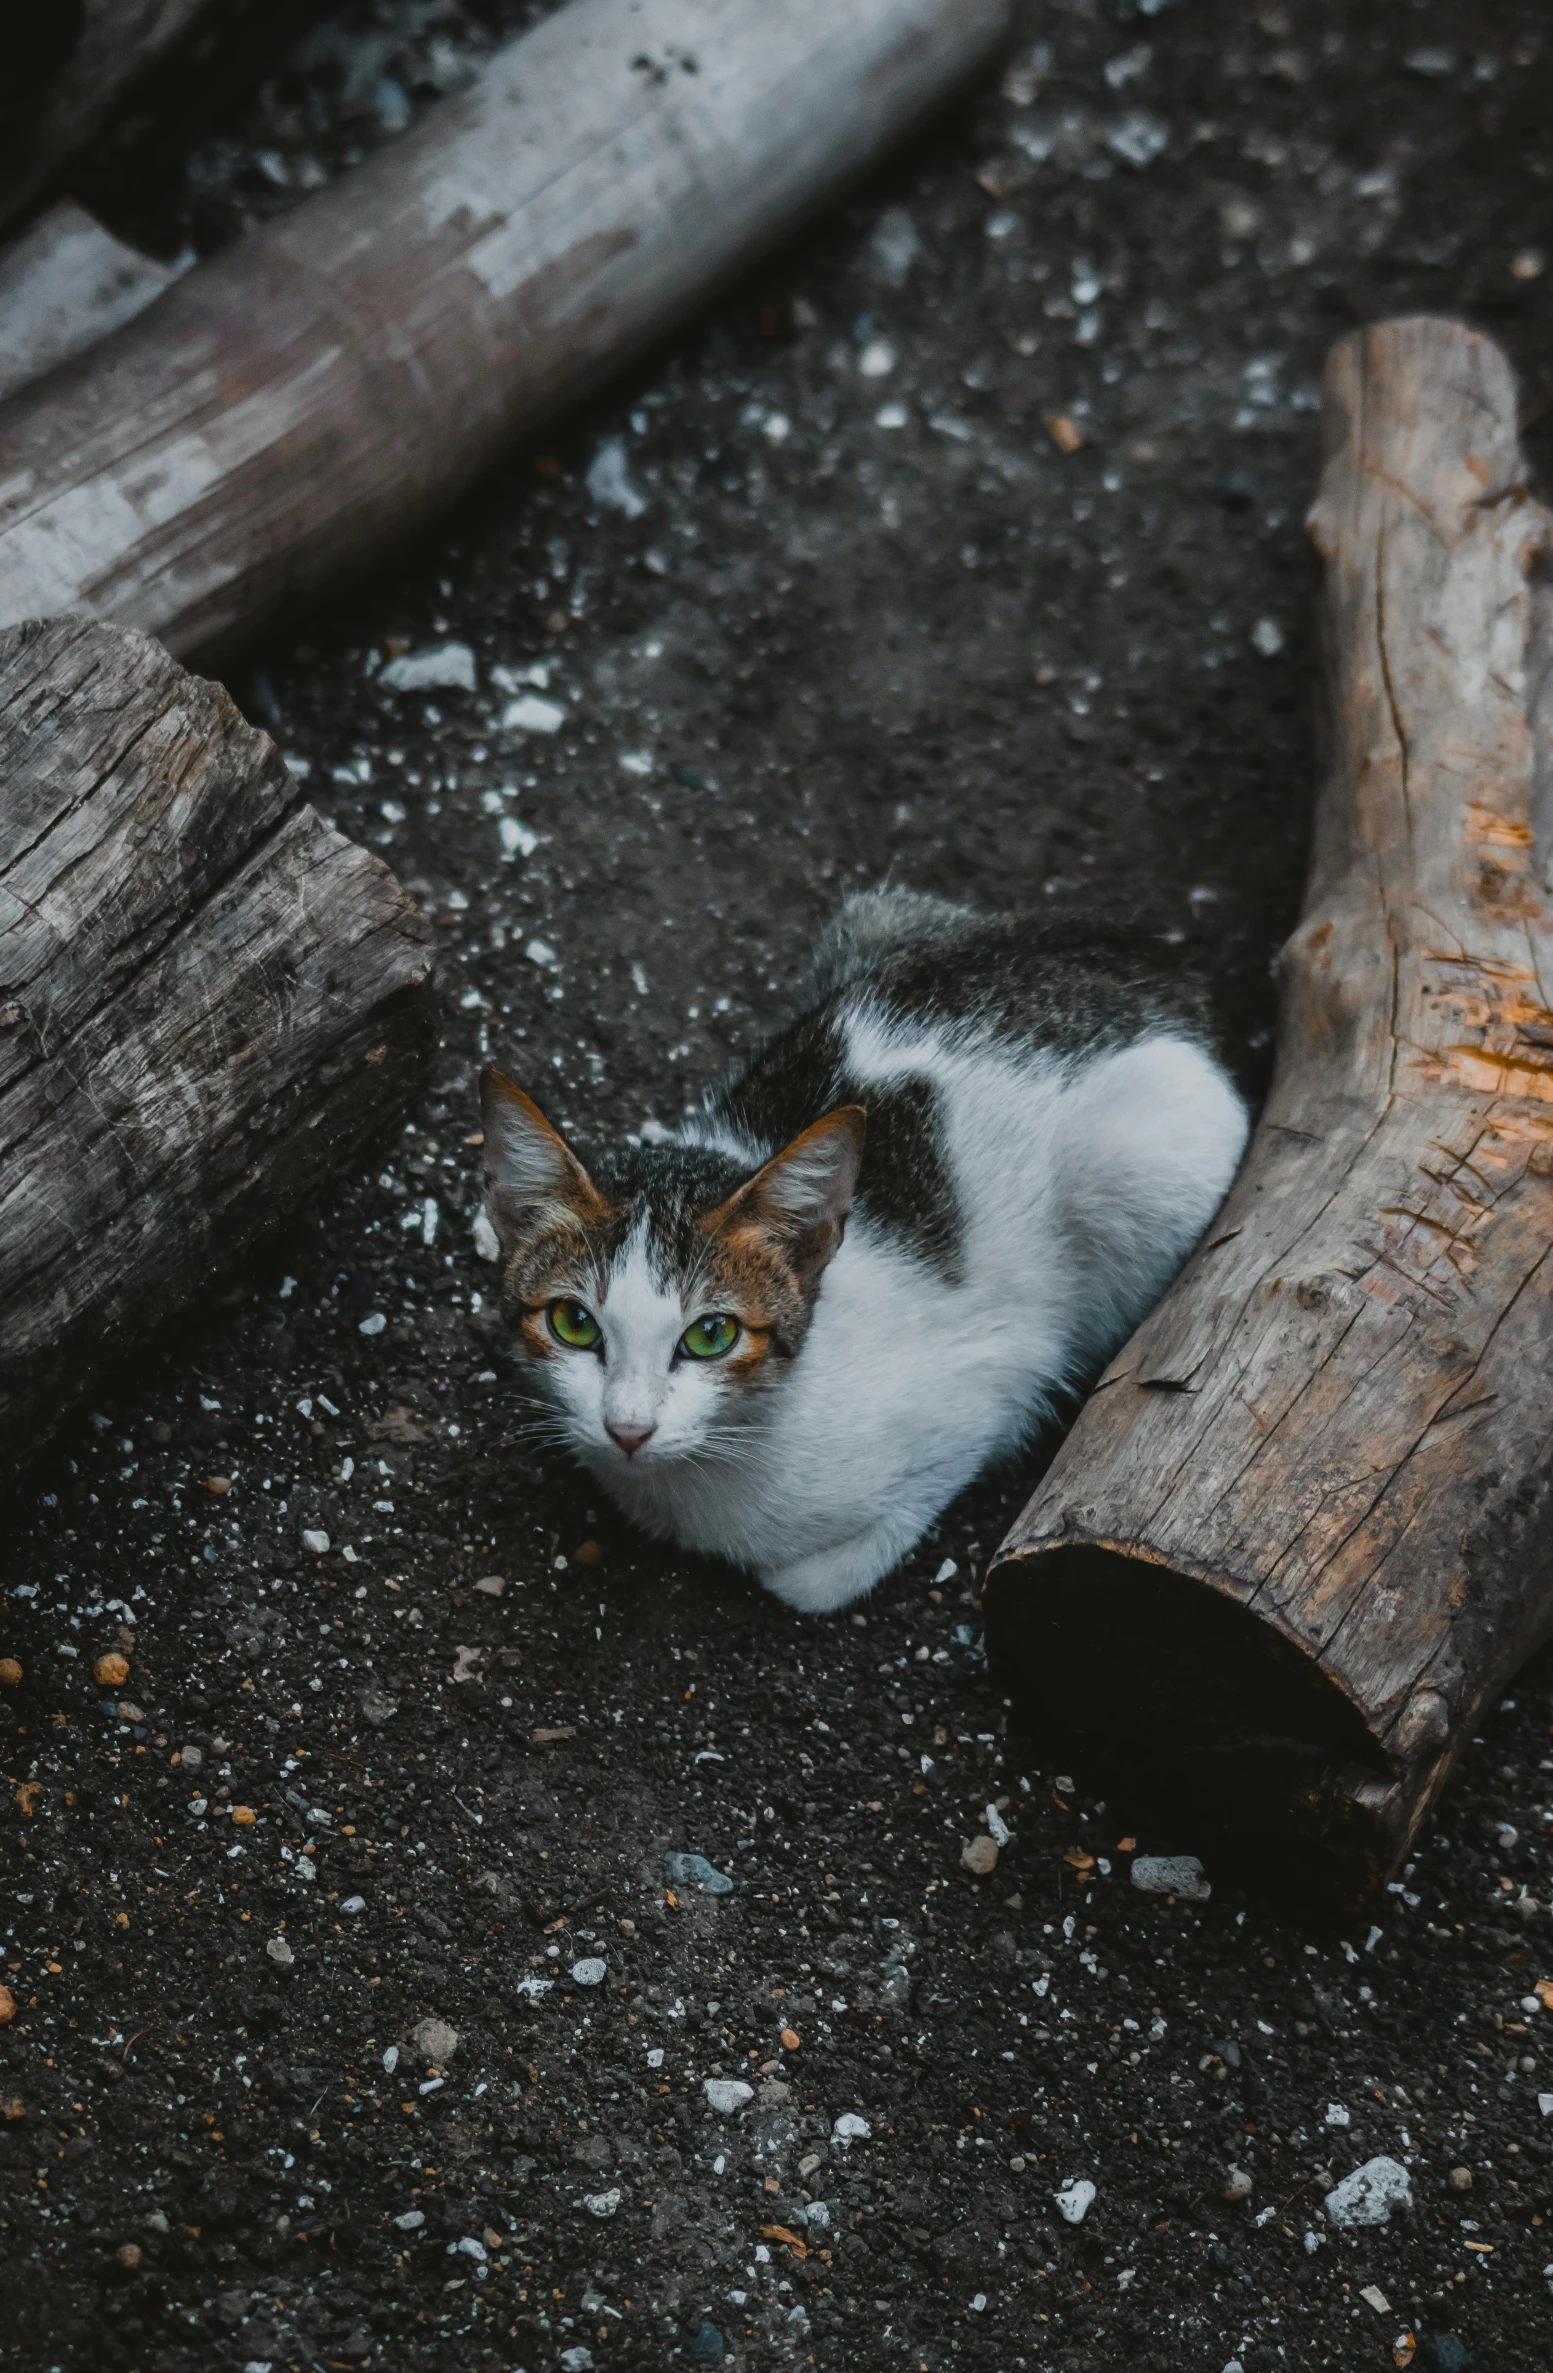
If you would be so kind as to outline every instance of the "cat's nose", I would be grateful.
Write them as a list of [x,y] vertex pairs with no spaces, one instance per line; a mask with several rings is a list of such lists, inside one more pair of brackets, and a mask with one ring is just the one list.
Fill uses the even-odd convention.
[[657,1430],[655,1424],[640,1426],[619,1425],[613,1422],[607,1422],[607,1430],[611,1438],[627,1457],[633,1457]]

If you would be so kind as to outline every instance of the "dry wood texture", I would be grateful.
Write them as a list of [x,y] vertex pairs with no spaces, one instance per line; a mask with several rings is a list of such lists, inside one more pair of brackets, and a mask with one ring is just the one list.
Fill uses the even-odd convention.
[[1393,1872],[1485,1701],[1553,1626],[1553,939],[1548,913],[1548,749],[1536,717],[1549,646],[1540,576],[1551,522],[1526,492],[1511,371],[1493,344],[1452,323],[1411,318],[1359,333],[1334,350],[1326,378],[1326,462],[1310,525],[1325,566],[1324,623],[1333,726],[1305,911],[1284,953],[1277,1076],[1243,1171],[1202,1249],[1107,1372],[1004,1548],[990,1588],[988,1642],[997,1672],[1064,1750],[1141,1791],[1155,1832],[1172,1814],[1183,1839],[1236,1834],[1268,1883],[1313,1883],[1333,1902],[1355,1904]]
[[13,1474],[96,1373],[191,1299],[390,1120],[419,1082],[432,1040],[430,929],[383,864],[327,827],[300,798],[274,746],[244,722],[221,687],[187,675],[145,636],[99,623],[67,618],[0,632],[0,1479]]
[[77,609],[144,628],[181,653],[223,637],[417,523],[476,474],[507,440],[595,382],[858,170],[995,47],[1006,27],[1009,0],[698,0],[578,0],[499,53],[475,86],[330,190],[206,264],[79,363],[0,409],[0,623]]

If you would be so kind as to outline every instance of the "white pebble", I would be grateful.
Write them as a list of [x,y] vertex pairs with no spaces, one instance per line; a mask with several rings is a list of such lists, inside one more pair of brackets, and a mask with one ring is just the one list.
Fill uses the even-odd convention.
[[1411,2208],[1413,2198],[1410,2178],[1405,2168],[1395,2159],[1383,2154],[1368,2161],[1350,2173],[1326,2195],[1324,2205],[1329,2219],[1341,2229],[1387,2223],[1394,2208]]
[[1351,2123],[1351,2113],[1345,2105],[1337,2102],[1329,2102],[1325,2107],[1324,2121],[1327,2126],[1335,2128],[1347,2128]]
[[703,2091],[709,2105],[718,2115],[732,2115],[753,2098],[753,2087],[741,2080],[709,2078],[704,2080]]
[[500,1245],[494,1225],[485,1209],[481,1208],[477,1213],[472,1224],[471,1233],[473,1244],[477,1257],[485,1262],[493,1264],[500,1262]]
[[302,1534],[302,1542],[305,1549],[311,1554],[318,1556],[328,1554],[330,1547],[330,1538],[326,1531],[319,1529],[305,1529]]
[[542,969],[558,970],[559,959],[553,947],[541,938],[535,937],[526,942],[523,952],[527,960]]
[[584,2205],[593,2216],[603,2219],[613,2216],[619,2207],[623,2195],[619,2187],[612,2187],[606,2191],[590,2196],[585,2196]]
[[896,349],[890,341],[878,337],[867,342],[859,353],[858,366],[860,374],[866,378],[881,378],[887,376],[894,370],[898,359]]
[[408,2233],[420,2229],[426,2222],[425,2212],[417,2209],[410,2209],[396,2216],[392,2220],[397,2229]]
[[832,2141],[841,2148],[849,2147],[854,2141],[870,2139],[872,2129],[869,2121],[856,2112],[844,2113],[835,2120],[832,2130]]
[[1097,2186],[1086,2177],[1071,2182],[1053,2195],[1056,2207],[1065,2221],[1075,2225],[1082,2222],[1096,2196]]
[[1265,616],[1257,620],[1252,630],[1250,639],[1254,648],[1260,655],[1270,658],[1278,655],[1284,649],[1285,639],[1283,631],[1274,619]]
[[376,679],[383,688],[399,693],[409,693],[432,689],[460,689],[471,693],[477,690],[476,656],[468,643],[450,641],[390,660]]
[[363,1336],[372,1337],[380,1335],[385,1331],[387,1323],[386,1316],[380,1312],[373,1312],[359,1322],[359,1331]]
[[604,1958],[589,1956],[580,1959],[572,1965],[569,1973],[574,1983],[584,1987],[596,1986],[602,1982],[606,1974],[607,1966]]
[[625,449],[621,439],[611,439],[600,445],[587,472],[585,484],[591,500],[601,508],[617,511],[629,519],[639,518],[647,511],[648,503],[629,478]]
[[365,1898],[358,1894],[354,1894],[344,1899],[339,1906],[342,1913],[349,1915],[360,1914],[366,1907]]
[[556,734],[566,719],[566,708],[557,702],[531,694],[524,694],[508,703],[502,712],[501,725],[504,730],[545,735]]
[[1173,1895],[1188,1901],[1207,1901],[1211,1895],[1211,1885],[1206,1879],[1201,1861],[1195,1856],[1139,1856],[1134,1857],[1131,1867],[1131,1884],[1142,1891]]

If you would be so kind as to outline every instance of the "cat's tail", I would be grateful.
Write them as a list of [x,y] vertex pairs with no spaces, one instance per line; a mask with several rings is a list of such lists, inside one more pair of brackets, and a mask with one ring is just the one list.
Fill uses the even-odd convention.
[[819,995],[833,994],[869,972],[885,958],[909,950],[946,945],[965,936],[981,919],[974,910],[934,896],[901,888],[883,888],[851,894],[817,941],[812,970],[812,986]]

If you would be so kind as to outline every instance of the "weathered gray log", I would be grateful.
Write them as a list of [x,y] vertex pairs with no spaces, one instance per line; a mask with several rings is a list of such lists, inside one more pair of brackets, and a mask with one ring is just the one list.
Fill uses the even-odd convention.
[[222,688],[186,674],[148,637],[97,622],[62,619],[0,632],[0,1479],[14,1474],[92,1379],[246,1252],[262,1231],[332,1177],[418,1086],[433,1038],[430,929],[383,864],[330,829],[303,803],[273,744],[243,721]]
[[73,200],[61,200],[0,252],[0,399],[70,359],[141,313],[180,276],[179,270],[136,251],[109,232]]
[[[19,89],[5,87],[7,60],[0,60],[0,222],[12,217],[49,185],[61,168],[99,134],[150,70],[186,36],[212,0],[88,0],[74,23],[64,22],[60,40],[33,39]],[[33,0],[37,18],[52,33],[49,20],[69,20],[71,11],[58,0]]]
[[76,609],[141,627],[183,652],[227,635],[417,524],[471,479],[507,441],[586,389],[867,164],[999,42],[1009,0],[578,0],[499,53],[475,86],[336,185],[193,272],[146,317],[0,410],[0,622]]
[[1326,463],[1310,526],[1322,556],[1333,739],[1303,917],[1283,956],[1280,1050],[1271,1094],[1240,1178],[1195,1259],[1108,1370],[1002,1551],[991,1582],[987,1641],[995,1672],[1065,1760],[1094,1772],[1159,1834],[1235,1841],[1264,1884],[1313,1886],[1335,1904],[1355,1906],[1394,1872],[1486,1702],[1553,1627],[1553,924],[1549,917],[1547,595],[1538,582],[1553,524],[1527,494],[1510,368],[1489,341],[1449,322],[1411,319],[1366,330],[1336,347],[1326,375]]

